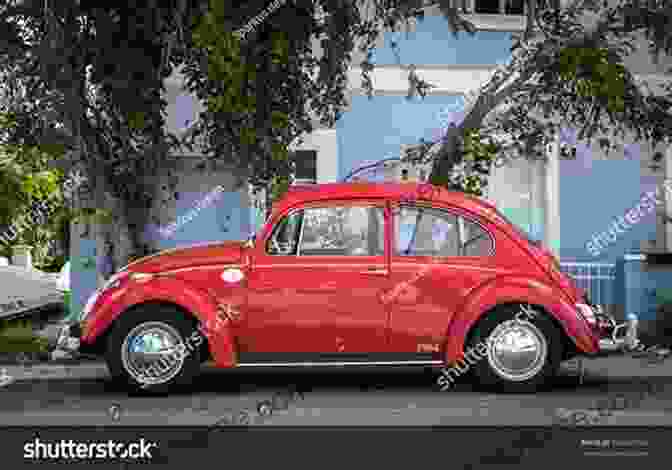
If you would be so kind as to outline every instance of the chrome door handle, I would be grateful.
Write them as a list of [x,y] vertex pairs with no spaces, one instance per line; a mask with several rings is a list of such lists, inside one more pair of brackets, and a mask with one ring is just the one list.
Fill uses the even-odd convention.
[[363,271],[360,271],[360,274],[375,275],[384,276],[388,275],[389,271],[388,270],[383,268],[383,269],[375,267],[372,266]]
[[250,289],[257,292],[270,292],[280,290],[282,289],[280,287],[276,287],[272,284],[259,284],[255,286],[252,286]]

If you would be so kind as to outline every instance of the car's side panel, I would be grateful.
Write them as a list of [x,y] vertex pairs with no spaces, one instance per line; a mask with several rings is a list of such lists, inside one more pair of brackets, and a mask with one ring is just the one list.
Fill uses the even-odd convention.
[[449,326],[446,337],[445,359],[448,364],[453,363],[461,357],[464,351],[464,346],[468,332],[472,328],[482,315],[499,305],[510,303],[527,303],[540,306],[550,313],[561,325],[566,333],[581,351],[588,353],[594,353],[598,351],[598,339],[594,336],[586,322],[582,320],[576,310],[575,306],[568,303],[562,294],[547,283],[527,277],[511,276],[503,276],[491,281],[481,286],[468,295],[463,305]]
[[172,303],[188,311],[198,318],[204,328],[205,335],[216,364],[222,367],[230,367],[236,365],[236,357],[234,337],[231,326],[226,318],[219,315],[219,305],[217,299],[207,291],[195,287],[190,283],[168,276],[159,276],[147,282],[139,283],[131,281],[112,295],[107,301],[101,303],[95,314],[95,321],[85,331],[81,341],[91,344],[112,325],[115,320],[131,308],[138,305],[153,302]]
[[436,359],[441,360],[445,332],[452,318],[460,313],[459,308],[463,302],[464,295],[498,274],[497,270],[488,265],[487,259],[447,258],[436,258],[406,257],[394,256],[392,260],[392,275],[394,287],[388,294],[385,299],[390,311],[390,323],[389,327],[391,352],[419,353],[431,351],[437,354]]

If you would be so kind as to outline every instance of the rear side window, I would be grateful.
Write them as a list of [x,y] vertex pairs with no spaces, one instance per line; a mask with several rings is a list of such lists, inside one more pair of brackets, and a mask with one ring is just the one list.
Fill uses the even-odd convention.
[[491,236],[485,229],[475,222],[460,216],[445,211],[428,208],[408,206],[403,206],[397,216],[395,221],[396,251],[396,256],[420,256],[453,257],[465,256],[474,257],[490,256],[495,252]]
[[460,249],[459,256],[466,256],[475,257],[488,256],[492,254],[493,250],[492,240],[487,231],[478,224],[467,219],[460,217],[458,222],[461,224],[462,234],[460,241]]

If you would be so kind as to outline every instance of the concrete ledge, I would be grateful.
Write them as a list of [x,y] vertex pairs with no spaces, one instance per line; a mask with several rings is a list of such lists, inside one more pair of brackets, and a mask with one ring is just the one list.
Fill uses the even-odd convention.
[[20,360],[19,354],[9,353],[0,353],[0,366],[16,365],[17,366],[37,366],[64,365],[74,365],[88,363],[104,362],[103,358],[86,357],[68,358],[61,358],[53,360],[50,359],[51,355],[48,353],[23,353],[28,356],[28,360]]

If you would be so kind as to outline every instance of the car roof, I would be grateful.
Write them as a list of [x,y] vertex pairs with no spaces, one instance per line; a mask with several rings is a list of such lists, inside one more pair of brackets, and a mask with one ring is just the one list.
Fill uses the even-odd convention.
[[496,206],[480,198],[457,191],[450,191],[442,187],[431,185],[432,191],[426,189],[427,183],[405,182],[400,183],[392,182],[377,183],[373,182],[350,182],[346,183],[335,183],[313,184],[290,186],[284,196],[273,208],[273,212],[282,211],[297,204],[321,200],[344,199],[398,199],[405,198],[432,201],[460,207],[485,217],[491,217],[496,210]]

